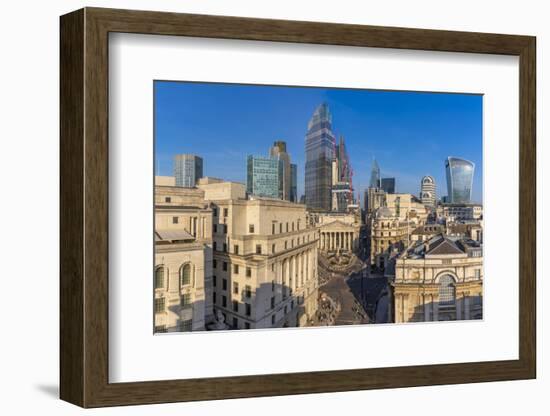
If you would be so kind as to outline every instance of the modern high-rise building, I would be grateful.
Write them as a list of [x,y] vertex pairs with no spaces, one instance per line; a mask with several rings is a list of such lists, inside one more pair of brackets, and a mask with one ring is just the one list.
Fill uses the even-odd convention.
[[197,180],[203,177],[203,160],[201,157],[191,154],[180,154],[174,156],[174,161],[173,170],[176,183],[176,186],[183,187],[195,187]]
[[334,158],[335,138],[332,129],[332,117],[327,104],[323,102],[315,111],[308,124],[308,130],[305,139],[305,153],[306,157],[305,172],[305,200],[308,208],[329,211],[331,207],[332,169],[332,162]]
[[349,205],[353,204],[352,171],[351,166],[345,145],[343,136],[341,136],[338,144],[335,148],[335,154],[332,163],[332,186],[331,190],[332,194],[332,202],[331,207],[332,211],[341,212],[345,212]]
[[421,187],[420,198],[423,204],[430,207],[435,207],[436,203],[436,186],[435,179],[431,176],[428,175],[423,177],[421,181]]
[[395,192],[395,178],[382,178],[380,181],[380,188],[384,191],[389,194],[394,194]]
[[282,180],[280,186],[280,194],[279,198],[286,200],[291,200],[292,173],[291,170],[290,156],[287,152],[286,143],[285,141],[275,141],[273,145],[269,151],[269,156],[276,159],[280,160],[282,167],[283,171],[281,177]]
[[282,181],[283,171],[283,163],[281,160],[274,158],[268,158],[249,155],[247,159],[247,192],[252,195],[263,197],[275,198],[280,199],[281,194],[280,185]]
[[290,164],[290,173],[291,171],[290,180],[290,197],[289,201],[297,203],[298,202],[297,187],[297,165],[295,164]]
[[369,185],[370,188],[380,188],[380,168],[376,160],[377,159],[373,159],[373,163],[372,164],[370,180]]
[[454,204],[459,203],[470,203],[471,199],[475,165],[473,162],[463,159],[455,157],[448,157],[445,161],[446,174],[448,195],[447,194],[448,202]]

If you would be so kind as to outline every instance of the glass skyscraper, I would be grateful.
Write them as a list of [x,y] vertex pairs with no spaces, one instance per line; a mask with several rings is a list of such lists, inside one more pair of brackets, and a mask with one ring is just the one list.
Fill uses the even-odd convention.
[[281,191],[280,187],[283,181],[283,163],[281,160],[274,158],[267,158],[249,155],[247,159],[247,193],[261,197],[278,198],[281,196]]
[[380,183],[380,168],[376,160],[377,159],[373,159],[373,163],[372,164],[370,180],[369,185],[370,188],[380,188],[381,184]]
[[448,193],[447,198],[447,202],[455,204],[460,203],[470,203],[471,201],[472,190],[475,165],[473,162],[464,159],[453,157],[448,157],[445,161],[447,188]]
[[384,191],[389,194],[394,194],[395,192],[395,178],[391,177],[393,178],[384,178],[380,179],[380,188]]
[[290,196],[290,201],[294,202],[298,202],[297,189],[297,165],[295,164],[290,164],[291,177]]
[[180,187],[195,187],[197,180],[203,177],[203,160],[201,157],[191,154],[180,154],[174,156],[174,169],[173,169],[176,185]]
[[335,139],[332,129],[332,117],[327,104],[323,102],[315,111],[308,124],[308,128],[305,140],[305,154],[306,158],[305,171],[305,201],[308,208],[330,211],[331,207],[332,167],[332,161],[334,157]]

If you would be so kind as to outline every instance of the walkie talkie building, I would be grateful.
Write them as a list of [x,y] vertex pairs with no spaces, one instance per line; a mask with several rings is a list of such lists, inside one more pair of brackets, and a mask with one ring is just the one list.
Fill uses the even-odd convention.
[[305,172],[305,201],[308,208],[323,210],[328,211],[331,209],[332,163],[334,157],[335,139],[332,129],[332,117],[327,104],[323,102],[315,111],[308,124],[308,129],[305,140],[305,153],[306,157]]
[[453,157],[448,157],[445,161],[447,188],[448,193],[447,197],[449,203],[457,204],[462,203],[470,203],[471,199],[475,164],[472,162],[464,159]]

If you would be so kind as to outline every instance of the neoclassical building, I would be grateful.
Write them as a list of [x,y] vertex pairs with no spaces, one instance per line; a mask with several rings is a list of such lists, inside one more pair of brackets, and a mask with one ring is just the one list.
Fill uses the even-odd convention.
[[[204,199],[204,192],[199,189],[160,185],[155,187],[155,266],[153,275],[154,295],[154,324],[155,332],[194,331],[205,329],[205,324],[214,319],[211,299],[212,284],[211,280],[212,274],[212,210]],[[159,179],[156,183],[171,183]]]
[[318,286],[317,269],[317,229],[308,224],[304,205],[278,199],[246,196],[244,184],[211,181],[211,183],[201,183],[197,186],[204,192],[204,198],[212,208],[212,239],[213,255],[212,274],[213,290],[211,296],[215,312],[220,311],[227,325],[233,329],[265,328],[306,325],[317,309]]
[[483,256],[481,243],[468,239],[456,239],[443,234],[439,234],[426,241],[418,241],[412,244],[398,256],[395,262],[395,270],[391,285],[390,315],[395,323],[409,322],[482,319],[483,273]]
[[318,248],[324,252],[337,251],[342,251],[355,252],[359,245],[359,241],[362,224],[359,210],[346,213],[323,213],[318,215],[317,220],[317,225],[319,233],[319,237]]
[[383,269],[387,266],[388,253],[388,249],[393,245],[400,242],[409,243],[412,238],[412,232],[416,229],[420,219],[416,217],[407,219],[402,219],[388,207],[383,206],[375,211],[371,218],[370,225],[370,241],[371,239],[370,263],[375,265],[379,268]]

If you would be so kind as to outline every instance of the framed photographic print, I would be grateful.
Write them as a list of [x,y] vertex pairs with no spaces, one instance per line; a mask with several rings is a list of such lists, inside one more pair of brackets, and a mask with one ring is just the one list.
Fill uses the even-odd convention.
[[535,288],[536,209],[535,144],[535,37],[90,8],[61,16],[61,398],[84,407],[93,407],[522,379],[536,377]]

